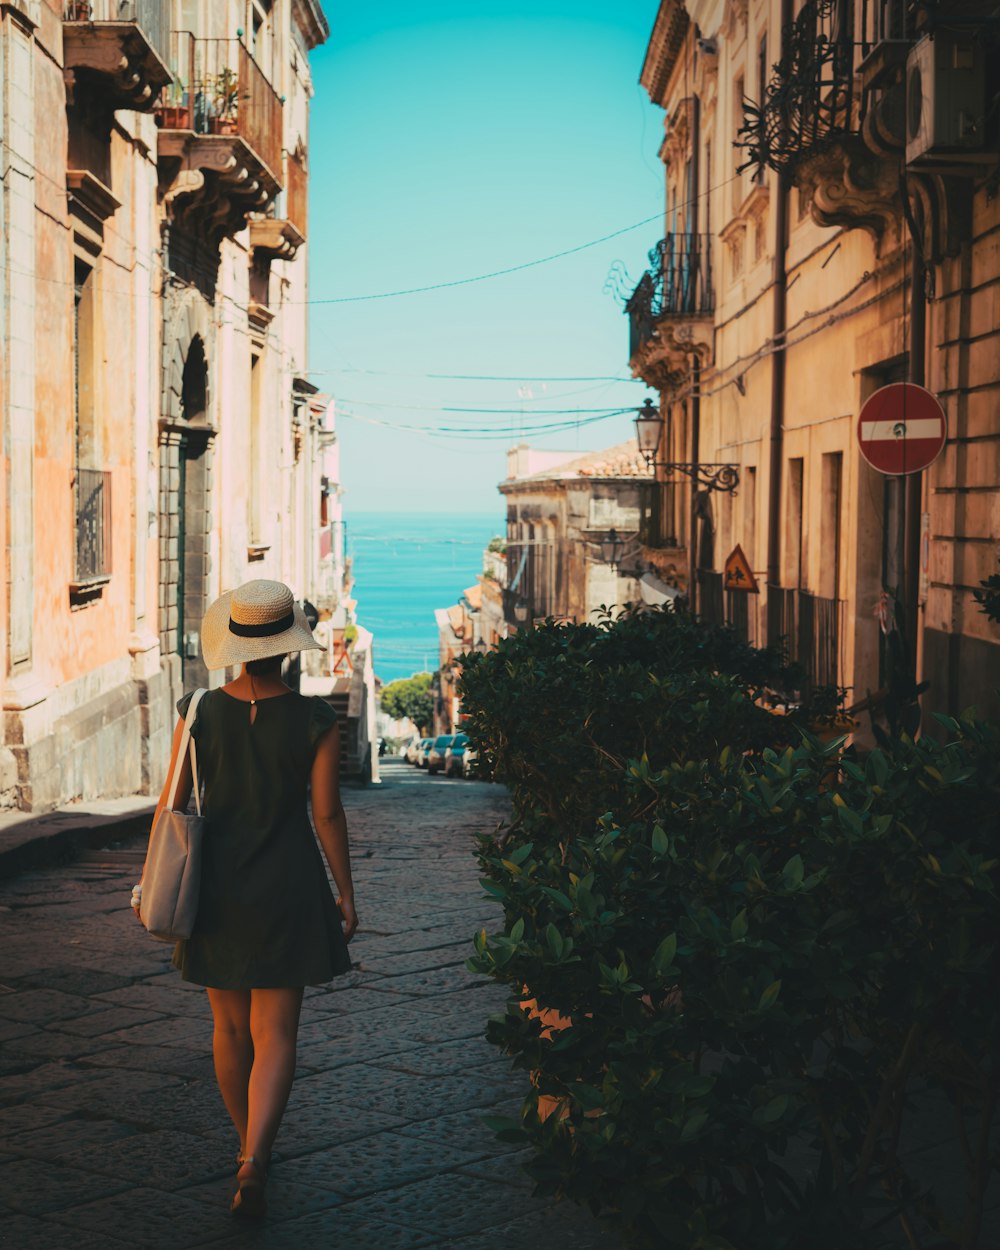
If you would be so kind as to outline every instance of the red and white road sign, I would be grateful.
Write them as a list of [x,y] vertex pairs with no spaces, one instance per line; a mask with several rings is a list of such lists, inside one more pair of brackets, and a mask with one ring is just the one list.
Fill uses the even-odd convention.
[[913,383],[893,383],[880,389],[870,396],[863,406],[858,419],[857,434],[860,450],[867,462],[876,470],[887,475],[904,475],[918,472],[926,468],[937,458],[944,446],[946,437],[946,417],[938,399],[926,389]]

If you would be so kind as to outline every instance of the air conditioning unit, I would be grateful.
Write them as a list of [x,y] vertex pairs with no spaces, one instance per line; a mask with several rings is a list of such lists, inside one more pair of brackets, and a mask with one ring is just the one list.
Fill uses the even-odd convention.
[[906,160],[908,167],[919,172],[975,174],[977,165],[996,162],[996,152],[986,135],[987,119],[985,57],[982,43],[973,36],[941,31],[924,37],[911,49],[907,59],[906,82]]

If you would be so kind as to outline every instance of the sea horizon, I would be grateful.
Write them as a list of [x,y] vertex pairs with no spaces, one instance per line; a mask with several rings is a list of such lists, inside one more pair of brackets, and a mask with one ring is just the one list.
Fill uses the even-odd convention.
[[353,593],[358,623],[372,632],[375,673],[385,683],[425,671],[434,672],[439,664],[439,643],[434,611],[454,605],[464,590],[474,585],[483,565],[483,553],[490,540],[505,533],[505,514],[503,506],[476,514],[463,510],[345,510],[347,551],[352,560]]

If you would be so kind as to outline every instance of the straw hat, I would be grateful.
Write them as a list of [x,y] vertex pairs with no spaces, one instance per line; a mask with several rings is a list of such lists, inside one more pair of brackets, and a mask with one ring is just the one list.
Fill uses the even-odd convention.
[[203,620],[201,637],[204,660],[209,669],[218,669],[245,662],[308,649],[322,649],[310,630],[304,611],[294,600],[291,590],[281,582],[260,579],[247,582],[233,591],[225,593],[211,605]]

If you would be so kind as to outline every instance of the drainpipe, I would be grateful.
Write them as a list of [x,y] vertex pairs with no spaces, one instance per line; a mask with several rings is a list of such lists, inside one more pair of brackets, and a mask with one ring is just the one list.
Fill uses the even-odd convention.
[[[772,343],[775,349],[771,356],[772,366],[769,459],[768,527],[766,577],[768,587],[780,585],[781,524],[781,483],[783,463],[783,430],[785,410],[785,379],[786,367],[785,334],[787,326],[787,280],[786,257],[788,241],[788,209],[789,189],[783,176],[779,174],[776,181],[775,228],[775,250],[772,275],[773,291]],[[783,56],[786,37],[792,21],[792,0],[781,0],[781,39]]]
[[[905,479],[905,531],[902,555],[904,563],[904,615],[909,665],[915,681],[919,678],[918,665],[921,650],[918,641],[920,562],[920,542],[923,472],[909,474]],[[911,240],[910,338],[908,368],[910,382],[925,386],[926,366],[926,282],[925,265],[918,225],[911,210],[907,214]],[[905,182],[903,188],[904,201],[907,196]]]
[[[694,94],[692,101],[691,145],[692,153],[692,168],[690,185],[694,199],[688,210],[686,225],[688,229],[690,245],[699,265],[704,263],[698,247],[700,156],[700,98]],[[689,601],[691,613],[696,613],[698,606],[697,572],[699,556],[698,552],[697,507],[697,480],[692,478],[691,486],[689,536]],[[700,388],[701,374],[700,361],[697,354],[692,353],[692,394],[690,410],[691,448],[691,464],[698,465],[700,456]],[[695,283],[696,300],[700,292],[700,284]]]

